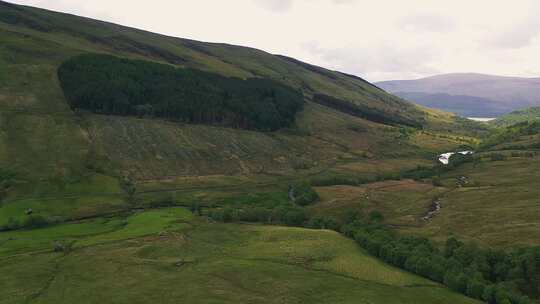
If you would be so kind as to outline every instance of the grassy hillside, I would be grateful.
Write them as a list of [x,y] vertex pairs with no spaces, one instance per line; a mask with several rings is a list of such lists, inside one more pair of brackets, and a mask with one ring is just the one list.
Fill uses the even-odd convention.
[[487,149],[496,150],[510,150],[514,149],[518,150],[537,149],[540,147],[540,121],[533,120],[530,122],[526,121],[497,129],[487,138],[483,141],[482,147],[485,151]]
[[[442,240],[453,234],[477,243],[483,245],[512,248],[529,245],[537,246],[540,235],[540,227],[537,216],[540,206],[537,201],[538,189],[535,185],[538,179],[539,165],[538,156],[531,156],[514,152],[508,153],[504,160],[492,160],[488,153],[485,160],[477,164],[468,164],[442,177],[442,184],[452,190],[441,196],[444,211],[421,229],[424,233]],[[465,187],[456,187],[457,180],[462,176],[466,177],[467,183]],[[478,221],[482,221],[482,225],[478,225]]]
[[[316,216],[329,216],[342,221],[353,212],[368,214],[373,211],[380,212],[389,226],[405,234],[415,234],[427,237],[442,245],[450,235],[467,242],[473,242],[483,247],[512,249],[527,246],[537,246],[540,233],[538,218],[539,207],[537,186],[540,150],[506,150],[504,151],[488,151],[477,154],[473,162],[463,164],[455,169],[425,179],[415,180],[406,179],[371,183],[358,186],[352,185],[340,185],[315,187],[321,197],[321,201],[309,207],[311,213]],[[427,221],[424,217],[434,208],[434,202],[440,203],[442,209]]]
[[506,115],[502,116],[491,122],[493,124],[497,126],[510,126],[518,123],[527,122],[532,122],[540,119],[540,107],[531,107],[533,108],[528,108],[520,110],[514,111]]
[[[40,230],[0,233],[0,241],[3,245],[0,255],[2,273],[11,275],[0,278],[3,294],[0,303],[94,303],[98,301],[121,303],[146,303],[151,300],[163,303],[187,302],[192,303],[356,303],[360,300],[369,303],[477,303],[471,300],[450,292],[436,284],[385,265],[364,253],[352,242],[331,231],[227,224],[209,224],[196,219],[186,209],[164,209],[119,217],[71,223]],[[63,247],[68,249],[55,253],[51,249]]]
[[[366,155],[380,157],[415,154],[420,150],[425,156],[439,152],[431,143],[440,139],[439,133],[450,135],[450,145],[470,141],[468,129],[455,124],[455,119],[449,114],[421,109],[390,95],[361,79],[253,49],[221,44],[212,44],[163,36],[93,20],[0,2],[0,33],[3,43],[0,49],[0,59],[5,77],[0,77],[1,122],[0,127],[0,166],[17,175],[9,193],[15,199],[17,189],[28,183],[57,184],[60,191],[69,184],[83,183],[84,179],[100,174],[116,177],[127,176],[132,180],[168,178],[172,176],[290,172],[316,167],[322,170],[342,159],[364,160]],[[297,123],[291,129],[273,133],[262,133],[211,127],[173,124],[155,119],[136,119],[90,115],[75,115],[69,107],[57,79],[56,69],[69,58],[83,53],[105,53],[127,58],[151,60],[181,67],[188,67],[241,78],[258,77],[269,78],[301,90],[306,97],[305,110],[297,115]],[[324,94],[392,116],[416,121],[432,132],[420,142],[403,136],[402,128],[375,123],[311,103],[312,94]]]

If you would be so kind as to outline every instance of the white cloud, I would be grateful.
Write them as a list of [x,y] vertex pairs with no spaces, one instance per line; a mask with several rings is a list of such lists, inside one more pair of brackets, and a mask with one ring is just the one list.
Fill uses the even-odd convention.
[[348,4],[353,3],[358,1],[356,0],[333,0],[334,3],[339,4]]
[[353,74],[362,75],[368,79],[392,79],[415,78],[428,74],[435,74],[441,72],[431,66],[431,63],[435,56],[433,51],[427,47],[409,48],[400,48],[390,43],[386,42],[380,45],[368,48],[356,46],[350,46],[334,49],[329,49],[321,48],[315,41],[304,45],[305,49],[317,56],[331,68],[337,70],[345,71]]
[[406,16],[399,20],[398,26],[403,27],[405,30],[420,31],[447,32],[452,30],[455,28],[455,24],[454,20],[448,17],[439,14],[425,13],[418,13],[420,14],[410,15]]
[[[257,4],[262,7],[276,12],[284,12],[290,10],[296,2],[303,2],[299,0],[252,0]],[[335,4],[348,4],[353,3],[359,0],[322,0],[331,2]],[[319,0],[307,0],[307,2],[315,2]]]
[[287,11],[291,8],[293,4],[293,0],[253,0],[254,2],[262,7],[263,7],[272,11],[281,12]]
[[532,18],[521,23],[517,24],[508,30],[496,34],[487,41],[489,46],[511,49],[517,48],[521,48],[529,46],[532,44],[535,38],[540,36],[540,20],[535,15],[535,18]]

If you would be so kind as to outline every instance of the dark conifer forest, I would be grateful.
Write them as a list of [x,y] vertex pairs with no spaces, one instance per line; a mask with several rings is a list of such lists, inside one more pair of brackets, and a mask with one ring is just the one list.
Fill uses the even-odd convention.
[[217,125],[253,130],[272,131],[289,126],[294,123],[296,113],[303,109],[303,95],[293,89],[268,79],[253,78],[245,80],[228,77],[192,69],[180,69],[167,65],[139,60],[122,59],[113,56],[92,54],[74,57],[62,64],[58,71],[58,75],[65,94],[73,109],[82,109],[101,114],[147,117],[156,117],[189,123]]

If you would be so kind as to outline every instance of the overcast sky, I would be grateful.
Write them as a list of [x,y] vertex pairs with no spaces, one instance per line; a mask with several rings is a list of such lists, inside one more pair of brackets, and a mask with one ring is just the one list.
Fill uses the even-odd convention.
[[273,53],[288,55],[311,63],[361,76],[371,81],[417,78],[441,73],[460,72],[475,72],[502,75],[540,77],[540,0],[376,0],[151,0],[8,0],[14,3],[24,4],[91,17],[169,35],[213,42],[223,42],[254,47]]

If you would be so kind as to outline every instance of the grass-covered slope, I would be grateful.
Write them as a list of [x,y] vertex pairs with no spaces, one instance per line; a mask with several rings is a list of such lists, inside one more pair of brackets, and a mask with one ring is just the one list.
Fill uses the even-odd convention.
[[0,280],[3,294],[0,303],[93,303],[101,301],[119,303],[180,303],[357,303],[361,300],[370,303],[477,303],[472,300],[451,292],[437,284],[388,266],[367,255],[351,241],[332,231],[229,224],[208,224],[195,217],[185,209],[172,208],[104,219],[71,223],[40,230],[0,233],[0,241],[3,245],[0,251],[0,271],[4,274]]
[[[538,217],[540,210],[538,199],[540,192],[537,185],[540,174],[540,164],[539,157],[540,153],[535,156],[535,152],[510,152],[495,154],[491,152],[478,156],[483,158],[482,162],[466,164],[442,176],[441,182],[447,192],[434,196],[433,200],[440,198],[443,210],[430,221],[413,228],[405,228],[405,230],[420,232],[425,235],[441,241],[452,235],[458,236],[462,239],[488,247],[517,248],[527,246],[538,246],[538,240],[540,236],[540,224]],[[457,186],[465,180],[465,186]],[[429,203],[429,197],[424,202]]]
[[[336,162],[340,158],[353,158],[364,155],[406,154],[423,149],[439,139],[435,133],[421,141],[411,141],[401,136],[400,128],[377,123],[309,102],[314,94],[323,94],[390,116],[399,121],[412,121],[445,133],[453,132],[468,133],[455,125],[453,117],[445,113],[424,110],[400,100],[359,78],[309,65],[292,59],[273,55],[254,49],[221,44],[206,43],[164,36],[85,18],[0,2],[0,35],[2,42],[0,49],[0,116],[0,166],[17,174],[17,179],[22,183],[38,181],[57,184],[78,183],[82,177],[91,178],[96,172],[111,175],[132,175],[136,178],[160,178],[177,175],[230,174],[276,171],[293,171],[299,168],[308,168]],[[203,126],[197,127],[168,124],[154,119],[107,118],[89,115],[75,116],[64,95],[57,77],[57,69],[70,58],[87,53],[111,54],[120,57],[165,63],[176,67],[197,69],[243,79],[254,78],[267,78],[301,91],[306,97],[305,109],[296,115],[296,125],[293,129],[270,134]],[[227,161],[225,166],[215,165],[215,159]],[[455,137],[457,144],[466,138]],[[149,135],[140,137],[138,132]]]
[[527,122],[532,122],[540,119],[540,107],[533,107],[511,112],[498,118],[490,123],[500,127],[509,126],[520,123]]
[[540,149],[540,121],[533,120],[530,122],[526,121],[508,126],[496,129],[492,133],[482,144],[484,150],[490,149],[493,150],[510,150],[514,149],[519,150],[536,149]]

